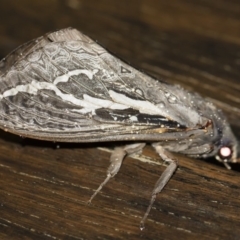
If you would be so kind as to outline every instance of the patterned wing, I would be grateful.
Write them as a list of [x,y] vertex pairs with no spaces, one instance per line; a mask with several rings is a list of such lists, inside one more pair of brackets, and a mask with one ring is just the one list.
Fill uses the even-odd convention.
[[[168,98],[164,97],[165,85],[145,75],[111,55],[103,48],[86,36],[74,29],[69,28],[51,33],[28,43],[18,49],[1,62],[0,93],[0,127],[16,134],[40,139],[64,141],[106,141],[110,140],[155,139],[159,133],[186,131],[186,126],[166,113],[162,108]],[[153,87],[157,91],[150,91]]]

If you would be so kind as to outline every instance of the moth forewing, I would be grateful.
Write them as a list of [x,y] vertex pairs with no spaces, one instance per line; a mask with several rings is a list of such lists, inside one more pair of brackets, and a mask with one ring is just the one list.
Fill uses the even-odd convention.
[[154,147],[162,159],[169,164],[164,172],[155,185],[149,207],[141,223],[141,229],[157,194],[162,190],[169,180],[177,167],[177,161],[170,156],[169,151],[178,152],[195,157],[203,157],[216,156],[217,160],[222,162],[228,167],[230,162],[237,162],[237,142],[224,115],[211,103],[195,93],[190,93],[178,86],[168,84],[150,77],[135,69],[111,54],[91,39],[75,29],[69,28],[49,33],[18,48],[0,62],[0,128],[19,135],[46,140],[70,142],[126,141],[136,141],[136,144],[129,144],[123,147],[117,147],[111,157],[111,164],[107,172],[107,177],[90,200],[96,195],[107,181],[118,172],[125,156],[143,148],[145,144],[139,142],[146,141],[155,142]]

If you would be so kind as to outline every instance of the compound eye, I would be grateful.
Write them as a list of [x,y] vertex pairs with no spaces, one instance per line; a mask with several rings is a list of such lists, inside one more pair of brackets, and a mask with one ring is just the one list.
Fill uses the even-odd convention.
[[220,151],[219,152],[222,159],[226,159],[231,157],[232,153],[232,151],[230,147],[221,147]]

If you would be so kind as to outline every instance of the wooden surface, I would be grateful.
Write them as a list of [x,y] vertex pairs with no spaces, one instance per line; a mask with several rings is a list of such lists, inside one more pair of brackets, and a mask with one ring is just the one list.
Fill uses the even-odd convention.
[[[0,239],[240,239],[240,167],[235,166],[233,171],[229,171],[212,159],[206,161],[193,159],[178,155],[180,167],[162,193],[158,195],[154,207],[151,211],[144,231],[139,231],[139,223],[148,205],[151,192],[155,182],[164,169],[159,158],[151,147],[147,147],[141,156],[126,159],[118,175],[103,189],[90,206],[85,203],[105,177],[105,173],[109,163],[109,149],[115,145],[111,143],[91,144],[62,144],[25,139],[0,131]],[[190,90],[197,91],[203,95],[210,98],[225,111],[236,135],[240,140],[240,5],[240,1],[208,0],[197,1],[183,0],[160,1],[156,0],[102,0],[98,1],[82,0],[54,1],[2,0],[0,11],[0,58],[4,56],[20,44],[50,31],[70,26],[77,28],[98,41],[110,50],[136,67],[160,79],[179,84]]]

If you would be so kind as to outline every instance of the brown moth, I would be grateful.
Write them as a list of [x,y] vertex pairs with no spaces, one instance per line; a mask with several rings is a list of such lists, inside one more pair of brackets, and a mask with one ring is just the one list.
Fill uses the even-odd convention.
[[223,113],[211,103],[195,93],[190,93],[178,86],[168,84],[150,77],[144,74],[112,55],[94,41],[75,29],[69,28],[54,32],[29,42],[15,50],[0,62],[0,128],[25,137],[54,141],[71,142],[129,141],[131,143],[123,147],[116,147],[110,158],[111,163],[105,180],[98,188],[89,201],[89,203],[100,190],[119,170],[123,159],[126,155],[141,151],[146,142],[150,142],[162,159],[167,162],[168,166],[155,185],[149,206],[139,226],[144,229],[144,224],[156,196],[165,186],[177,168],[177,161],[172,158],[168,151],[183,153],[193,157],[205,158],[214,156],[230,170],[230,163],[237,163],[237,142]]

